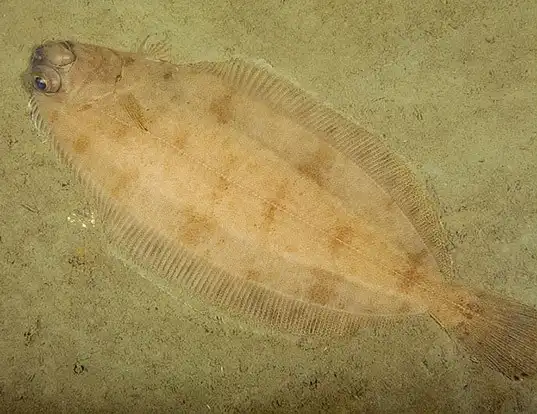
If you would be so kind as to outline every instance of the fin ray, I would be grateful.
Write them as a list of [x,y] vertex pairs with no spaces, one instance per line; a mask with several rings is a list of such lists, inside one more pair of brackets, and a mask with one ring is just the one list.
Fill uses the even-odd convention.
[[147,58],[159,61],[164,61],[169,62],[171,59],[171,46],[167,35],[161,36],[154,34],[150,34],[145,37],[138,48],[137,53]]
[[512,379],[518,380],[537,372],[537,310],[531,306],[488,292],[479,292],[474,295],[474,301],[459,308],[464,317],[463,320],[453,327],[448,329],[463,345],[471,353],[488,366],[499,371],[506,376]]

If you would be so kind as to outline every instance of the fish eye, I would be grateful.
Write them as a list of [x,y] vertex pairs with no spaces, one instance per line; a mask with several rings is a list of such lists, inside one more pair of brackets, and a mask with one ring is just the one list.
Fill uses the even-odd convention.
[[37,75],[35,76],[34,77],[34,87],[39,90],[41,91],[45,91],[47,88],[47,84],[46,80],[42,77],[38,75]]
[[60,89],[61,85],[61,78],[56,70],[47,66],[38,66],[33,68],[32,75],[32,85],[34,89],[40,92],[49,93],[55,93]]

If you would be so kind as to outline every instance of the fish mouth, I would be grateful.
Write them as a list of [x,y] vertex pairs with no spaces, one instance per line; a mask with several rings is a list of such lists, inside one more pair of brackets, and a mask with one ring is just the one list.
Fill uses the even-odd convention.
[[73,50],[73,44],[68,41],[48,41],[34,48],[30,59],[29,66],[24,78],[26,84],[32,92],[37,92],[47,94],[53,94],[57,92],[61,89],[61,80],[62,76],[76,60],[76,56]]

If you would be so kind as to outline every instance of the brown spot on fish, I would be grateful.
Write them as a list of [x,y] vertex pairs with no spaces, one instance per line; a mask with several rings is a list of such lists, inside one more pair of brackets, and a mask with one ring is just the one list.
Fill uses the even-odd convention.
[[328,172],[330,171],[332,159],[331,150],[327,145],[320,145],[316,152],[308,159],[297,166],[299,172],[316,183],[320,186],[324,185]]
[[246,275],[246,280],[249,280],[257,282],[261,280],[261,274],[259,271],[250,269],[251,270],[247,270]]
[[128,126],[123,124],[124,123],[118,123],[110,126],[110,139],[116,143],[123,145],[127,145],[128,144],[125,139],[127,136],[129,132],[129,128]]
[[231,184],[227,178],[223,176],[218,176],[217,179],[217,183],[214,191],[213,192],[213,199],[216,203],[217,202],[222,199],[222,198],[227,191],[228,191],[231,186]]
[[232,186],[230,179],[232,172],[237,165],[238,157],[230,153],[225,153],[221,162],[221,167],[220,167],[216,185],[212,193],[213,199],[216,203],[217,202],[222,199]]
[[316,269],[311,271],[313,278],[313,280],[310,285],[307,292],[307,299],[314,303],[324,305],[333,304],[337,298],[337,288],[343,283],[343,277],[321,269]]
[[166,71],[163,75],[163,79],[167,81],[172,80],[173,78],[173,71]]
[[425,248],[416,253],[408,252],[407,257],[408,268],[402,272],[399,285],[400,290],[405,293],[408,293],[426,279],[427,275],[424,270],[425,268],[426,270],[425,263],[429,256],[429,251]]
[[237,156],[231,153],[227,152],[222,159],[221,164],[222,165],[220,171],[221,171],[223,176],[228,177],[229,177],[231,173],[235,168],[239,159]]
[[266,204],[266,208],[263,214],[265,224],[268,228],[274,221],[275,217],[275,213],[277,210],[277,205],[272,201],[267,201]]
[[336,253],[343,247],[350,245],[353,239],[354,235],[354,231],[352,227],[347,225],[340,225],[333,228],[331,232],[330,244],[330,248],[333,253]]
[[190,137],[190,133],[186,131],[180,131],[173,137],[172,142],[172,146],[173,146],[179,151],[183,150],[184,149],[188,139]]
[[283,208],[283,200],[286,198],[287,184],[286,182],[279,187],[274,196],[264,202],[265,207],[262,213],[263,225],[266,230],[270,229],[274,222],[276,217],[276,213],[278,210]]
[[215,224],[209,217],[196,211],[191,207],[187,207],[182,212],[185,222],[181,230],[182,236],[185,243],[191,246],[195,246],[206,239],[213,231]]
[[73,144],[73,150],[78,154],[82,154],[86,152],[90,144],[90,138],[86,135],[79,135],[75,140]]
[[388,211],[394,211],[399,209],[399,207],[395,200],[391,198],[389,198],[384,205],[385,205],[385,209]]
[[233,119],[232,96],[229,92],[217,98],[212,101],[209,108],[210,112],[214,114],[219,124],[226,124]]
[[131,169],[129,170],[117,171],[114,175],[114,184],[111,189],[110,192],[113,198],[117,199],[121,199],[128,196],[129,190],[136,187],[136,184],[139,179],[139,169]]
[[178,92],[174,93],[170,96],[170,103],[174,104],[178,104],[182,102],[182,95]]

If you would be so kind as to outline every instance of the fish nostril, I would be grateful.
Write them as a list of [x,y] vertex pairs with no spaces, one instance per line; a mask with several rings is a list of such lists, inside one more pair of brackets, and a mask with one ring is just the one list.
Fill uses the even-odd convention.
[[44,60],[45,55],[44,48],[43,46],[38,46],[34,51],[32,58],[35,61],[42,62],[40,61]]

